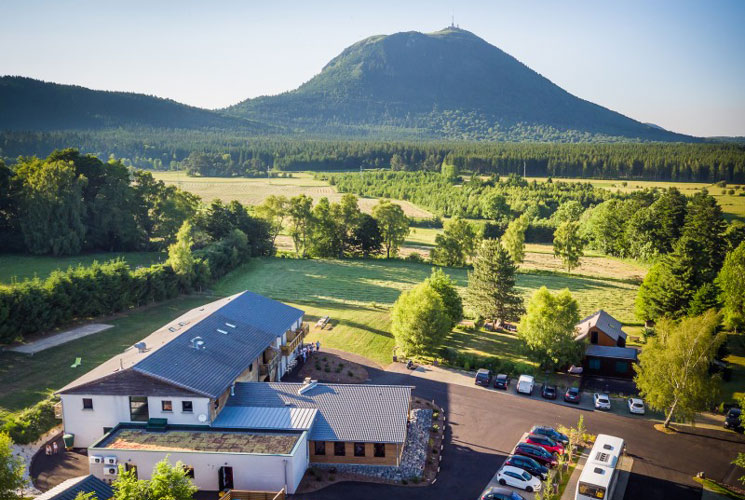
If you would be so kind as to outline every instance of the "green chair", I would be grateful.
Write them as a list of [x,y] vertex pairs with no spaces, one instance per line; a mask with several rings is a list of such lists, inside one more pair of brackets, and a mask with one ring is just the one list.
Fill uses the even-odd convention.
[[82,359],[81,357],[77,357],[75,360],[75,361],[71,366],[71,368],[76,368],[82,364]]

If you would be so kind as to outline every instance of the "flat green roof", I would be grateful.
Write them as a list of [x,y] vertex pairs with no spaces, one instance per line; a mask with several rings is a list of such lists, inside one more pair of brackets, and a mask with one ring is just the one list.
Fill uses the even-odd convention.
[[148,431],[144,429],[120,428],[107,437],[97,448],[140,451],[170,451],[259,454],[291,454],[293,449],[300,437],[300,433],[285,433],[252,431],[194,430],[168,430],[164,432]]

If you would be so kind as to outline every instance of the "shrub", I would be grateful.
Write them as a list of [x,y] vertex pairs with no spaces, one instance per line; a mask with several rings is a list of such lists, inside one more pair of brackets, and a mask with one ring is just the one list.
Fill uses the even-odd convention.
[[52,398],[48,398],[7,418],[1,429],[7,432],[15,443],[20,444],[27,444],[35,441],[41,437],[44,433],[56,426],[58,422],[54,415],[54,406],[58,400]]

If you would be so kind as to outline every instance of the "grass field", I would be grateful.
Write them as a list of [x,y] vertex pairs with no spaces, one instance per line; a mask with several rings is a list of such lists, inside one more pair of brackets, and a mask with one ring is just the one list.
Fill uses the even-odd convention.
[[[401,292],[423,281],[431,272],[431,265],[399,261],[262,259],[255,260],[230,274],[215,287],[216,294],[225,295],[247,289],[297,305],[308,313],[310,321],[328,314],[336,325],[331,331],[311,330],[311,340],[319,340],[325,345],[357,353],[383,364],[388,363],[394,342],[390,332],[390,307]],[[553,291],[568,287],[580,304],[582,314],[588,314],[602,307],[625,323],[634,323],[633,306],[637,287],[633,284],[551,273],[525,273],[518,276],[518,287],[526,297],[543,284]],[[515,338],[508,335],[455,332],[446,343],[454,347],[474,353],[499,355],[521,359]],[[466,269],[446,269],[461,288],[467,284]]]
[[54,270],[59,269],[65,270],[70,267],[75,267],[79,265],[88,266],[94,261],[102,262],[117,258],[123,258],[133,268],[140,266],[148,266],[154,263],[164,261],[167,257],[165,253],[151,252],[131,252],[127,253],[98,253],[67,257],[36,256],[24,255],[0,255],[0,284],[8,284],[15,280],[19,281],[37,276],[42,279],[48,277]]
[[730,350],[730,355],[723,360],[728,362],[732,370],[731,376],[731,380],[722,384],[722,401],[733,401],[739,397],[745,396],[745,335],[741,334],[730,334],[728,338],[727,344]]
[[[184,312],[212,300],[210,297],[198,296],[177,299],[150,307],[139,309],[104,321],[115,326],[113,328],[30,356],[11,352],[0,352],[0,385],[3,389],[0,393],[0,417],[3,413],[16,411],[35,403],[114,355],[119,353]],[[75,369],[69,367],[77,357],[82,357],[83,365]]]
[[[311,174],[303,172],[293,173],[291,178],[231,178],[209,177],[189,177],[183,172],[170,172],[152,172],[155,177],[169,184],[173,184],[182,189],[198,195],[207,202],[217,199],[225,201],[235,200],[248,205],[257,205],[270,195],[283,195],[289,197],[305,194],[316,200],[326,196],[332,202],[339,201],[343,195],[325,181],[315,180]],[[395,202],[400,204],[406,215],[414,217],[431,217],[430,213],[408,202],[399,200]],[[369,214],[378,200],[371,198],[359,198],[359,204],[361,209]]]

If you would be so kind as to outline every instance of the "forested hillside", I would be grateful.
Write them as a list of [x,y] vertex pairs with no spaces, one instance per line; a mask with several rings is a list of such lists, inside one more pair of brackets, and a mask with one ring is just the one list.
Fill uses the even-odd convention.
[[240,118],[228,117],[211,111],[189,106],[170,100],[142,94],[93,90],[79,86],[59,84],[21,77],[3,76],[0,81],[0,130],[28,130],[33,131],[48,130],[91,129],[115,127],[139,127],[143,126],[186,129],[203,128],[229,128],[253,134],[271,131],[271,127]]
[[[455,165],[461,170],[487,174],[525,173],[529,176],[580,177],[713,182],[723,180],[730,182],[745,182],[745,144],[728,143],[696,144],[565,144],[454,142],[418,142],[297,140],[277,137],[247,139],[239,134],[223,131],[150,129],[20,133],[12,132],[0,133],[0,156],[10,162],[19,155],[46,155],[57,149],[72,146],[100,157],[114,156],[127,165],[156,170],[187,169],[194,175],[225,176],[261,176],[271,170],[296,171],[354,170],[373,168],[389,168],[409,171],[424,170],[439,171],[443,161]],[[185,161],[193,151],[210,156],[210,161]]]
[[250,99],[224,110],[232,115],[281,124],[304,131],[334,136],[379,137],[410,137],[459,140],[549,141],[556,142],[619,141],[690,141],[694,138],[647,125],[570,94],[514,58],[470,32],[452,27],[433,33],[406,32],[369,37],[350,46],[326,65],[319,74],[295,90],[279,95]]

